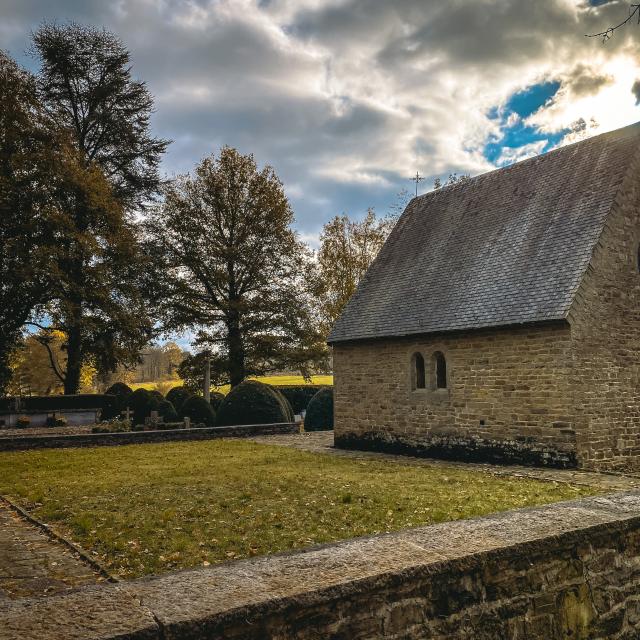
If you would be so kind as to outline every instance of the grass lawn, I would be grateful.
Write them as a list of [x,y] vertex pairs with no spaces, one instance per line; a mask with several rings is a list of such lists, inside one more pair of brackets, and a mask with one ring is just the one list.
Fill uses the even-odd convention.
[[[275,386],[292,385],[304,385],[308,384],[321,385],[333,385],[333,375],[320,375],[312,376],[311,382],[306,381],[302,376],[293,376],[278,375],[276,376],[265,376],[253,378],[261,382]],[[156,382],[147,382],[143,383],[132,383],[129,385],[132,389],[143,388],[151,390],[156,388]],[[229,385],[225,385],[214,389],[225,394],[228,393]],[[180,386],[183,380],[177,379],[171,382],[173,386]]]
[[217,440],[200,442],[142,445],[101,448],[0,453],[0,490],[91,552],[115,574],[126,578],[313,545],[352,537],[485,514],[511,508],[542,504],[597,493],[596,489],[515,478],[495,477],[487,473],[442,466],[412,466],[384,461],[358,460],[236,440]]

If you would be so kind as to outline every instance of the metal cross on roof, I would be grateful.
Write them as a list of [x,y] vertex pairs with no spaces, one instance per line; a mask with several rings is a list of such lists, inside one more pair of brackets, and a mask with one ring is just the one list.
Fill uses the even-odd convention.
[[415,176],[410,179],[415,182],[415,192],[416,198],[418,195],[418,187],[419,183],[425,179],[424,177],[420,175],[418,171],[417,170]]

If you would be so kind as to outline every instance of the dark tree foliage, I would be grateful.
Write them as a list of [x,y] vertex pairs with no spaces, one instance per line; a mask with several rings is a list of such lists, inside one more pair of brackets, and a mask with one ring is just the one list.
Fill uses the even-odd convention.
[[35,53],[41,62],[39,81],[41,93],[49,111],[59,123],[70,130],[79,149],[88,162],[96,162],[114,188],[114,195],[127,207],[141,207],[157,193],[160,182],[158,166],[169,141],[151,137],[149,130],[150,118],[153,111],[153,99],[144,82],[132,80],[130,54],[118,37],[106,30],[71,23],[66,25],[46,24],[39,28],[33,36]]
[[113,371],[119,363],[132,364],[140,349],[150,339],[152,326],[141,292],[140,279],[146,270],[135,227],[126,215],[149,200],[159,189],[158,162],[168,142],[151,138],[148,124],[154,102],[145,85],[131,78],[129,54],[117,37],[107,31],[71,24],[66,26],[44,25],[34,35],[34,51],[41,61],[39,88],[41,99],[51,117],[68,132],[79,168],[69,176],[67,198],[51,292],[53,300],[48,311],[52,328],[66,333],[67,368],[61,376],[66,394],[77,392],[82,364],[91,361],[102,371]]
[[216,422],[216,426],[232,426],[237,425],[282,423],[291,422],[291,409],[286,400],[282,395],[275,392],[273,387],[253,380],[246,380],[228,393],[218,409]]
[[311,400],[308,406],[304,421],[304,427],[306,431],[329,430],[333,429],[334,425],[333,400],[333,389],[328,387],[319,391]]
[[54,232],[63,145],[37,96],[35,77],[20,68],[8,55],[0,50],[0,396],[5,390],[11,374],[8,363],[11,352],[18,345],[25,322],[49,300],[51,277],[51,257],[55,240]]
[[160,261],[157,271],[165,276],[158,297],[166,330],[197,327],[199,344],[212,348],[212,383],[237,385],[247,377],[285,369],[297,369],[307,375],[326,353],[322,337],[313,327],[311,297],[305,279],[309,253],[291,228],[293,216],[281,183],[270,166],[259,171],[253,157],[225,146],[218,157],[208,157],[197,166],[194,174],[181,177],[167,188],[164,205],[154,211],[147,227],[151,242]]
[[[205,351],[200,353],[188,355],[178,366],[177,371],[178,375],[184,382],[185,388],[192,394],[202,394],[204,387],[204,376],[207,354]],[[225,371],[225,364],[226,360],[215,355],[211,359],[211,386],[220,386],[227,383]]]

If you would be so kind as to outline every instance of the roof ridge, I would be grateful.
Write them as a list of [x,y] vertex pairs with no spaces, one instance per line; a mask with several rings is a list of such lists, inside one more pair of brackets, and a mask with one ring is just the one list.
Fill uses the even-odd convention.
[[620,138],[630,134],[631,130],[636,129],[635,135],[640,136],[640,120],[624,127],[600,133],[550,150],[502,167],[497,167],[476,175],[454,183],[443,185],[430,191],[412,198],[410,202],[419,201],[432,197],[436,194],[465,187],[470,186],[472,182],[480,182],[483,178],[491,176],[497,172],[502,172],[507,173],[517,168],[540,161],[541,159],[551,157],[567,151],[579,145],[590,143],[595,143],[603,137]]

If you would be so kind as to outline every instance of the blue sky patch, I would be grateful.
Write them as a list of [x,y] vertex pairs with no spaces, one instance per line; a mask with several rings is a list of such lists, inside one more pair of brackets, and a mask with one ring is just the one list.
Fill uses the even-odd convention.
[[547,81],[549,82],[539,83],[512,95],[505,105],[504,110],[506,116],[513,112],[517,113],[521,118],[525,118],[536,112],[542,106],[557,93],[560,86],[560,81]]
[[[492,108],[488,114],[491,119],[499,119],[502,137],[485,145],[484,156],[492,163],[497,165],[505,147],[516,148],[539,141],[546,141],[542,151],[547,151],[559,143],[568,130],[552,134],[539,132],[535,127],[525,125],[522,121],[546,104],[557,92],[560,87],[560,81],[548,81],[533,85],[512,95],[502,108]],[[508,124],[509,119],[514,113],[520,117],[514,124]]]

